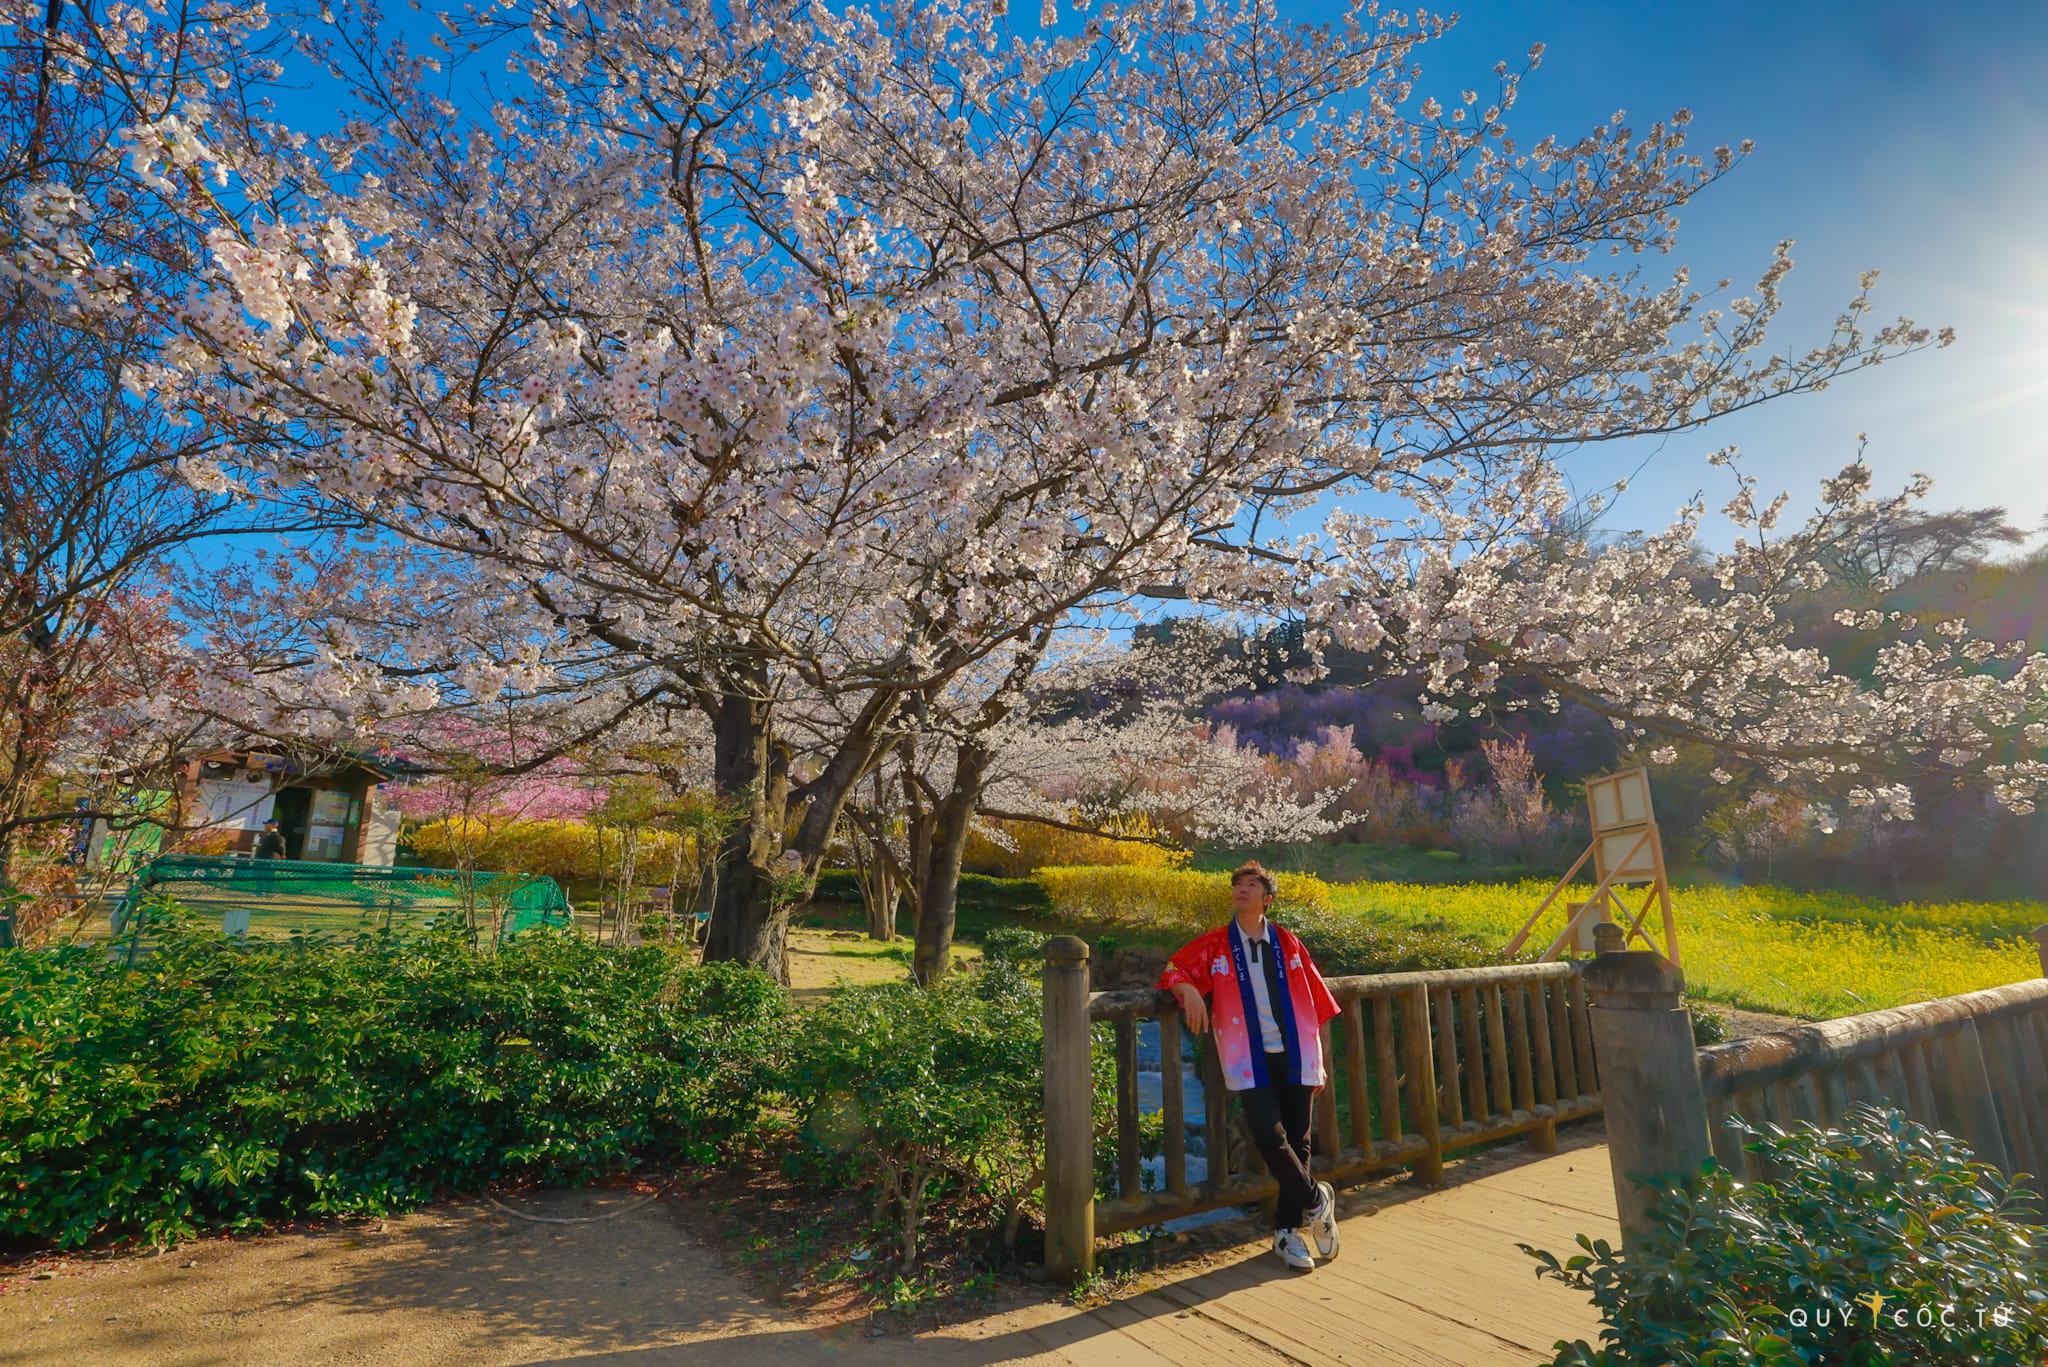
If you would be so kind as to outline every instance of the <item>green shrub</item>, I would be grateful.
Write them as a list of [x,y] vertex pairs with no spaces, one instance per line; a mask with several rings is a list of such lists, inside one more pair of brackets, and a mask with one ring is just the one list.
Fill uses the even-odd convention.
[[104,1236],[138,1234],[160,1246],[210,1228],[244,1229],[289,1216],[389,1213],[422,1203],[444,1188],[472,1188],[512,1175],[556,1183],[584,1181],[647,1157],[704,1160],[757,1125],[772,1056],[786,1036],[787,997],[762,974],[724,966],[695,968],[670,948],[605,949],[566,931],[527,932],[494,955],[476,953],[454,929],[401,942],[238,944],[169,917],[157,950],[131,970],[112,965],[103,947],[0,955],[0,1237],[79,1246]]
[[813,892],[814,898],[821,901],[833,901],[856,902],[860,901],[859,875],[856,870],[835,868],[820,869]]
[[[892,1221],[905,1269],[915,1266],[922,1228],[941,1206],[954,1224],[1001,1221],[1005,1244],[1013,1244],[1021,1215],[1043,1188],[1042,1003],[1034,979],[999,961],[976,972],[948,974],[931,988],[891,982],[844,988],[809,1015],[792,1051],[784,1089],[799,1105],[802,1131],[817,1160],[813,1171],[868,1190],[877,1216]],[[1109,1115],[1110,1057],[1096,1052],[1098,1111]]]
[[1710,1005],[1689,999],[1686,1004],[1691,1020],[1693,1038],[1696,1045],[1703,1046],[1725,1042],[1729,1037],[1729,1018],[1726,1012]]
[[[1051,914],[1052,904],[1045,888],[1033,878],[1012,878],[963,873],[959,876],[958,899],[961,912],[1003,913],[1025,917],[1038,917]],[[857,871],[849,869],[825,869],[819,873],[812,896],[818,901],[852,903],[861,902]]]
[[1742,1126],[1749,1150],[1763,1154],[1770,1179],[1745,1185],[1711,1161],[1692,1179],[1655,1183],[1654,1230],[1624,1257],[1605,1242],[1578,1237],[1583,1252],[1565,1261],[1521,1244],[1543,1266],[1537,1271],[1590,1294],[1606,1321],[1601,1347],[1560,1341],[1554,1367],[1734,1367],[1738,1364],[2031,1364],[2048,1354],[2048,1294],[2040,1286],[2045,1262],[2017,1208],[2025,1196],[1953,1139],[1889,1110],[1858,1106],[1836,1130]]
[[1004,926],[991,929],[982,939],[983,964],[988,965],[1010,965],[1028,976],[1036,977],[1043,966],[1043,949],[1050,936],[1045,932],[1022,926]]
[[997,912],[1026,917],[1044,917],[1050,915],[1054,907],[1046,888],[1036,878],[1014,878],[964,873],[960,875],[958,895],[963,912],[970,908],[984,912]]

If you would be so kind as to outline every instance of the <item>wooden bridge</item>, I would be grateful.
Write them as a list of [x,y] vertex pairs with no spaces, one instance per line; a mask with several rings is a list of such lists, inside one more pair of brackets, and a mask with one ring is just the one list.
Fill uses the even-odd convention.
[[[1331,978],[1328,984],[1343,1013],[1323,1030],[1333,1084],[1317,1094],[1312,1168],[1338,1186],[1408,1169],[1427,1185],[1441,1182],[1447,1157],[1524,1136],[1538,1153],[1557,1149],[1557,1125],[1600,1111],[1598,1068],[1584,983],[1570,962]],[[1270,1203],[1278,1188],[1233,1120],[1212,1039],[1198,1048],[1200,1107],[1187,1103],[1179,1010],[1171,995],[1147,989],[1089,994],[1085,943],[1061,936],[1048,944],[1045,980],[1048,1268],[1057,1277],[1075,1278],[1092,1271],[1096,1237],[1180,1219],[1220,1207]],[[1096,1196],[1097,1135],[1091,1059],[1094,1031],[1105,1024],[1113,1035],[1116,1070],[1114,1139],[1118,1189],[1108,1197]],[[1148,1147],[1141,1120],[1139,1050],[1140,1026],[1146,1027],[1159,1082],[1159,1143]],[[1190,1176],[1190,1138],[1199,1142],[1200,1178]]]
[[[1599,1320],[1580,1295],[1535,1275],[1522,1243],[1566,1255],[1580,1233],[1622,1242],[1645,1229],[1646,1198],[1624,1174],[1691,1173],[1711,1153],[1752,1180],[1761,1175],[1721,1123],[1732,1113],[1760,1123],[1835,1122],[1859,1101],[1886,1105],[1967,1140],[1980,1158],[2010,1173],[2048,1168],[2048,926],[2038,931],[2043,978],[1696,1050],[1677,968],[1658,954],[1620,951],[1618,930],[1603,926],[1602,952],[1590,961],[1331,979],[1342,1012],[1324,1042],[1334,1084],[1317,1097],[1314,1168],[1339,1186],[1410,1174],[1344,1198],[1343,1256],[1306,1277],[1286,1271],[1257,1238],[1095,1310],[958,1331],[987,1351],[1004,1339],[1019,1357],[1059,1361],[1475,1363],[1547,1361],[1558,1339],[1598,1341]],[[1211,1046],[1198,1050],[1200,1103],[1187,1098],[1175,999],[1149,990],[1089,993],[1085,944],[1066,936],[1046,946],[1047,1267],[1056,1278],[1077,1279],[1097,1270],[1097,1237],[1274,1199],[1276,1186],[1234,1129]],[[1114,1119],[1095,1114],[1091,1050],[1106,1025],[1116,1061]],[[1158,1106],[1144,1105],[1141,1062],[1156,1037]],[[1115,1190],[1097,1192],[1097,1148],[1114,1146]]]
[[[1598,1343],[1599,1318],[1585,1298],[1551,1280],[1538,1281],[1519,1241],[1567,1255],[1577,1234],[1619,1239],[1607,1152],[1600,1124],[1593,1120],[1567,1127],[1554,1154],[1510,1148],[1449,1164],[1441,1188],[1403,1180],[1351,1189],[1340,1200],[1342,1255],[1306,1276],[1288,1271],[1258,1238],[1173,1263],[1091,1308],[1031,1307],[920,1336],[907,1359],[985,1363],[1016,1361],[1149,1367],[1153,1364],[1360,1364],[1372,1367],[1471,1367],[1548,1362],[1559,1339]],[[1255,1235],[1254,1221],[1235,1228]]]

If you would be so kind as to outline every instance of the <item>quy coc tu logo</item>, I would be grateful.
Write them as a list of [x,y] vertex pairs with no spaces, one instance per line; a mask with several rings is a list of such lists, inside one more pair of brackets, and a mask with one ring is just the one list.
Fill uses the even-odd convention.
[[1874,1290],[1843,1301],[1824,1300],[1818,1307],[1795,1306],[1786,1315],[1788,1326],[1800,1330],[1850,1327],[1855,1313],[1850,1306],[1861,1307],[1869,1312],[1868,1328],[1979,1329],[1987,1325],[1999,1328],[2008,1327],[2019,1320],[2019,1307],[2007,1304],[1969,1309],[1951,1303],[1938,1305],[1914,1305],[1887,1297],[1880,1291]]

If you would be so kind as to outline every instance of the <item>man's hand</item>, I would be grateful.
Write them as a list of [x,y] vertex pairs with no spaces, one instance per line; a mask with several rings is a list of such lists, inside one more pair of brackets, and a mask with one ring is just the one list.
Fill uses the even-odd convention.
[[1180,1008],[1187,1028],[1197,1035],[1206,1033],[1208,1026],[1208,1010],[1198,990],[1190,983],[1175,984],[1173,991],[1180,1004]]

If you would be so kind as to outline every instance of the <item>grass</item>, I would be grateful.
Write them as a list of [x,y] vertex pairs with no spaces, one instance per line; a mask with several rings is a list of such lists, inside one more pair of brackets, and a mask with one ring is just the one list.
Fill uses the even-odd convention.
[[[790,929],[789,952],[792,994],[801,1000],[816,1001],[840,985],[902,980],[910,975],[912,943],[907,937],[885,943],[867,939],[864,930],[801,922]],[[957,964],[978,962],[981,950],[973,943],[956,943],[953,956]],[[806,917],[805,922],[826,919]]]

